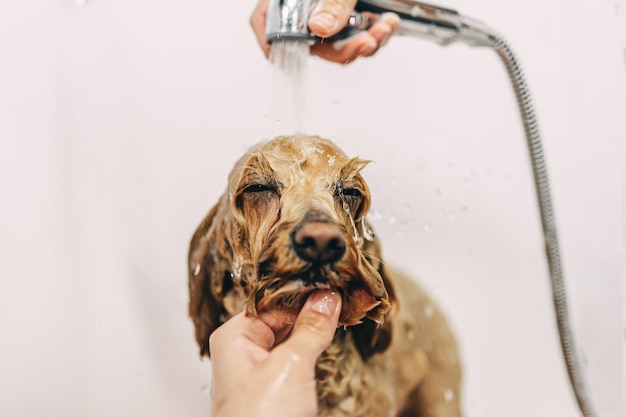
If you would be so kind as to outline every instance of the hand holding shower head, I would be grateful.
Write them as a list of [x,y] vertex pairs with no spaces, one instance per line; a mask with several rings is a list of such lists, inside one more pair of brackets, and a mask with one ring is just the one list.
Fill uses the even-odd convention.
[[[456,41],[461,41],[474,46],[492,46],[495,36],[487,26],[476,20],[466,17],[451,9],[412,0],[359,0],[344,31],[340,32],[337,37],[344,38],[358,31],[367,29],[372,20],[369,16],[377,16],[386,12],[394,12],[401,18],[398,35],[408,35],[430,39],[442,45],[446,45]],[[313,43],[316,38],[308,28],[308,15],[315,5],[316,0],[270,0],[268,7],[265,32],[266,38],[270,43],[277,40],[292,40]]]

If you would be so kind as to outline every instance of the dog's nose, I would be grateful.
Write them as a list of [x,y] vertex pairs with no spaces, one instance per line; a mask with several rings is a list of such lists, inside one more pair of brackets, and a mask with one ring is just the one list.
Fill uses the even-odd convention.
[[334,262],[340,259],[345,252],[346,248],[345,241],[338,226],[331,223],[319,222],[307,222],[297,232],[292,235],[292,241],[297,254],[303,260],[320,264],[326,264]]

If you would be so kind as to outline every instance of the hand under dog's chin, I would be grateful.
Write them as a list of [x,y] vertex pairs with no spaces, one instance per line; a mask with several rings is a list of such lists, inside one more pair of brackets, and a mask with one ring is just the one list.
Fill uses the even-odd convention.
[[328,289],[339,292],[342,298],[342,309],[339,320],[339,326],[352,326],[360,324],[366,317],[375,322],[382,324],[384,320],[384,316],[390,307],[388,300],[382,297],[374,297],[362,288],[338,288],[326,282],[305,283],[301,280],[291,280],[276,288],[265,288],[260,290],[257,295],[250,298],[247,308],[248,314],[262,314],[269,311],[278,320],[283,320],[286,326],[294,322],[309,295],[314,291],[320,289]]

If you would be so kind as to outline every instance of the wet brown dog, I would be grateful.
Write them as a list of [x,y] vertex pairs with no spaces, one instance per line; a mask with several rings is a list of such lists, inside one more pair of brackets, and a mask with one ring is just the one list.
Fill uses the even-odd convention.
[[267,308],[277,308],[290,317],[295,317],[310,292],[318,288],[330,288],[340,292],[343,302],[339,328],[330,347],[321,355],[316,368],[320,416],[369,417],[396,416],[460,417],[459,401],[460,367],[456,343],[443,315],[424,291],[413,281],[383,262],[379,243],[365,220],[370,204],[369,188],[360,173],[369,161],[348,157],[330,141],[316,137],[279,137],[254,148],[238,161],[230,174],[227,190],[196,230],[190,245],[189,260],[190,315],[193,320],[202,355],[208,355],[208,336],[228,318],[243,310],[252,315]]

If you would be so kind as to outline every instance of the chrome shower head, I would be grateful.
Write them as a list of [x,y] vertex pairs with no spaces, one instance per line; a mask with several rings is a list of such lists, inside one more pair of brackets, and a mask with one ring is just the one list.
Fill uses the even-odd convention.
[[265,30],[266,38],[270,43],[277,40],[292,40],[313,43],[316,37],[311,34],[308,28],[308,21],[311,5],[316,0],[270,0],[268,5]]

